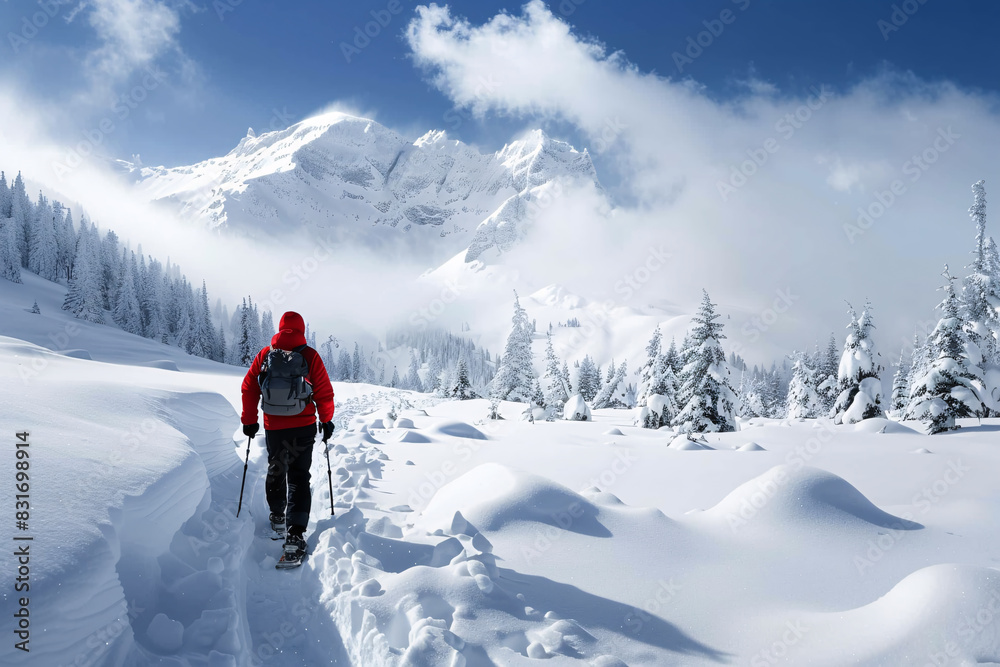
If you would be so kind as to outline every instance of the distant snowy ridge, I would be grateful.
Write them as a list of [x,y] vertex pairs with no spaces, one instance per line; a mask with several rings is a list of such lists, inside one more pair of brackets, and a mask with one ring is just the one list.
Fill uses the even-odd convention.
[[137,186],[150,200],[171,202],[186,214],[210,225],[254,236],[269,235],[301,228],[332,234],[337,241],[356,241],[375,248],[394,241],[401,233],[410,232],[407,243],[441,258],[450,255],[476,241],[468,259],[475,259],[489,244],[476,228],[489,217],[494,228],[501,221],[517,223],[525,217],[522,199],[530,199],[530,192],[562,178],[582,179],[601,188],[590,155],[536,130],[492,153],[482,153],[436,129],[412,142],[372,120],[331,111],[296,123],[288,128],[255,136],[251,130],[228,155],[184,167],[141,167],[132,172],[138,175]]

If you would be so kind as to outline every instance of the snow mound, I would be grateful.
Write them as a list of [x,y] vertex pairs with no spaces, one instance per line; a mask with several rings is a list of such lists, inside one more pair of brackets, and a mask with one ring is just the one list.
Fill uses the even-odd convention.
[[412,430],[407,429],[402,431],[398,437],[390,437],[389,440],[401,443],[419,443],[423,444],[432,442],[432,440],[426,436]]
[[428,503],[418,523],[429,532],[439,529],[449,532],[455,532],[452,524],[457,512],[478,529],[488,531],[498,531],[511,524],[522,522],[536,522],[560,527],[570,531],[587,535],[606,535],[607,531],[597,520],[598,509],[589,500],[565,487],[546,478],[496,463],[487,463],[476,467],[439,489]]
[[155,360],[151,361],[137,363],[134,365],[172,371],[179,372],[181,371],[175,362],[170,360]]
[[739,486],[705,514],[722,518],[735,525],[744,523],[763,524],[784,530],[797,525],[812,532],[836,526],[853,525],[868,525],[899,530],[922,529],[922,525],[887,513],[877,507],[852,485],[838,476],[821,469],[805,466],[798,468],[788,464],[776,466]]
[[400,429],[402,428],[411,429],[415,428],[413,420],[409,418],[404,417],[400,417],[395,420],[394,424],[394,428]]
[[467,422],[455,421],[446,421],[437,424],[428,429],[433,434],[438,434],[454,438],[462,438],[482,440],[488,439],[483,433]]
[[[995,613],[1000,595],[1000,573],[995,569],[963,564],[939,564],[920,569],[905,577],[882,597],[867,605],[844,612],[824,615],[812,637],[824,658],[819,664],[913,664],[913,656],[929,656],[919,664],[982,664],[998,658],[997,637],[1000,632],[1000,615]],[[842,643],[845,637],[860,637],[873,627],[882,628],[891,640],[863,645],[860,654],[856,645],[846,649]],[[958,638],[944,645],[941,637]]]
[[59,351],[60,354],[66,357],[85,360],[92,360],[92,357],[89,351],[84,349],[68,349]]
[[932,452],[926,448],[921,447],[921,448],[916,449],[911,453],[922,454],[930,454],[934,453]]
[[883,418],[872,418],[861,421],[854,425],[855,432],[862,433],[875,433],[892,434],[896,433],[907,434],[914,434],[918,432],[898,422]]
[[669,446],[670,449],[681,451],[701,451],[712,450],[716,449],[707,444],[707,442],[702,442],[689,439],[687,435],[680,435],[674,438]]
[[750,451],[767,451],[767,450],[755,442],[749,442],[735,449],[735,451],[749,452]]
[[618,428],[611,428],[603,433],[603,435],[618,436],[622,436],[625,434]]

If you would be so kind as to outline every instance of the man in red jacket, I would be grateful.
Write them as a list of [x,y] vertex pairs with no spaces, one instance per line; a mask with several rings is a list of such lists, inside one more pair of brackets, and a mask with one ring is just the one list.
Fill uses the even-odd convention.
[[264,413],[264,424],[268,463],[266,482],[266,495],[272,527],[280,535],[288,524],[284,552],[299,561],[305,552],[304,533],[308,523],[311,503],[310,472],[313,445],[317,434],[317,410],[324,443],[333,434],[334,395],[327,371],[319,354],[306,344],[304,319],[297,313],[289,311],[281,317],[278,333],[272,337],[270,346],[262,349],[256,356],[242,383],[242,420],[244,434],[252,439],[259,430],[257,410],[261,397],[260,376],[272,349],[299,352],[307,363],[308,371],[305,378],[312,386],[312,398],[300,413],[289,416]]

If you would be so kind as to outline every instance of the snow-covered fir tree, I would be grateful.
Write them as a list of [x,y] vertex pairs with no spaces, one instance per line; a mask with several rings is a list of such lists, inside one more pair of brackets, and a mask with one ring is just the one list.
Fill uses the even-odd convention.
[[425,391],[436,393],[441,389],[442,383],[442,379],[441,375],[443,370],[443,365],[439,356],[433,353],[428,360],[428,370],[425,385]]
[[585,401],[592,402],[601,388],[601,384],[600,371],[588,354],[580,364],[577,376],[577,389],[579,393]]
[[933,434],[956,429],[955,419],[975,416],[984,412],[981,398],[985,392],[982,371],[966,357],[967,335],[963,329],[959,309],[959,302],[953,286],[954,278],[950,275],[946,266],[943,274],[946,280],[944,287],[946,297],[939,306],[943,314],[929,340],[929,344],[932,360],[925,373],[917,379],[911,389],[908,413],[919,419],[928,421],[928,433]]
[[534,373],[531,344],[531,324],[528,319],[526,311],[522,308],[515,291],[514,302],[514,314],[512,318],[512,327],[507,339],[504,351],[491,387],[491,396],[504,400],[527,403],[531,398],[534,391],[535,371]]
[[543,398],[544,405],[551,407],[554,411],[559,412],[569,398],[568,383],[563,374],[563,370],[555,353],[552,341],[551,331],[546,335],[545,368],[543,376],[545,383]]
[[15,225],[11,219],[0,216],[0,278],[16,283],[22,283],[20,254],[17,249],[17,231]]
[[726,337],[722,334],[723,325],[715,321],[720,317],[716,312],[707,292],[703,290],[703,300],[698,313],[693,319],[694,327],[685,346],[687,362],[683,370],[683,383],[680,394],[683,405],[673,424],[682,432],[692,433],[715,432],[730,432],[735,430],[734,409],[737,401],[735,393],[731,385],[730,372],[720,341]]
[[787,418],[793,419],[818,417],[821,413],[822,403],[817,387],[817,371],[809,365],[809,361],[804,354],[794,353],[793,357],[795,361],[792,368],[792,375],[786,399],[785,413]]
[[120,280],[116,290],[116,296],[113,314],[113,318],[122,330],[140,336],[142,332],[142,319],[136,287],[135,264],[134,254],[128,253],[132,256],[128,259],[123,259]]
[[991,259],[988,255],[988,239],[986,231],[986,203],[985,182],[981,180],[973,185],[974,203],[968,212],[976,225],[976,247],[973,253],[973,263],[967,267],[970,272],[963,282],[961,314],[970,349],[966,352],[974,364],[999,362],[996,336],[1000,329],[997,309],[1000,305],[1000,284],[990,270]]
[[78,318],[91,322],[103,324],[105,322],[103,304],[100,288],[100,265],[99,254],[91,238],[96,238],[96,229],[92,234],[88,231],[81,233],[76,251],[77,258],[74,276],[70,281],[69,290],[62,307]]
[[263,344],[269,344],[276,331],[272,312],[268,310],[261,315],[261,340]]
[[647,399],[651,393],[651,388],[655,381],[662,355],[661,346],[662,336],[659,325],[654,331],[646,348],[646,360],[639,370],[639,383],[637,395],[637,404],[641,407],[646,405]]
[[904,350],[901,349],[899,360],[894,374],[889,409],[891,417],[900,418],[905,414],[909,398],[909,381],[908,383],[909,370],[904,355]]
[[413,391],[422,392],[425,390],[419,375],[420,364],[415,353],[411,350],[411,357],[408,371],[405,383],[406,388]]
[[871,334],[874,325],[870,314],[871,304],[867,303],[859,317],[849,304],[851,321],[848,326],[851,330],[846,339],[838,370],[838,395],[830,414],[835,423],[852,424],[871,418],[884,416],[880,375],[883,368]]
[[233,342],[232,364],[245,367],[249,367],[262,347],[259,343],[259,326],[254,322],[253,317],[252,300],[249,305],[246,297],[238,308],[234,316],[238,319],[238,332],[237,337]]
[[53,210],[46,198],[40,193],[35,209],[32,223],[30,227],[28,270],[47,280],[58,281],[60,277],[56,240],[56,230]]
[[392,377],[390,381],[390,387],[395,388],[399,388],[401,383],[400,377],[399,376],[397,367],[393,366],[393,372]]
[[829,414],[836,400],[838,393],[838,369],[840,352],[836,340],[835,334],[831,332],[825,352],[822,351],[815,367],[817,371],[817,386],[821,402],[823,414]]
[[[460,400],[469,400],[477,397],[469,380],[468,368],[464,358],[460,358],[456,366],[447,394],[449,397],[456,398]],[[499,400],[495,396],[494,400]]]
[[339,355],[336,367],[335,378],[338,381],[347,382],[351,381],[352,358],[346,349],[342,349]]

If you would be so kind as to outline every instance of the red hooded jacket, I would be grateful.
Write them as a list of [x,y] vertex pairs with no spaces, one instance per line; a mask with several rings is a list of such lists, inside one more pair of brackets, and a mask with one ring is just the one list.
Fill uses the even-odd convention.
[[[319,354],[310,346],[300,351],[308,365],[307,379],[313,387],[313,403],[308,404],[301,414],[293,416],[264,415],[264,430],[275,430],[307,426],[316,422],[318,413],[319,421],[324,423],[332,420],[335,411],[333,390],[327,371]],[[271,347],[286,350],[291,350],[306,344],[304,319],[297,313],[290,311],[282,315],[279,326],[279,332],[272,337],[270,346],[263,348],[256,356],[242,383],[242,397],[243,409],[241,419],[242,424],[255,424],[258,420],[258,406],[261,396],[258,378],[267,355]]]

